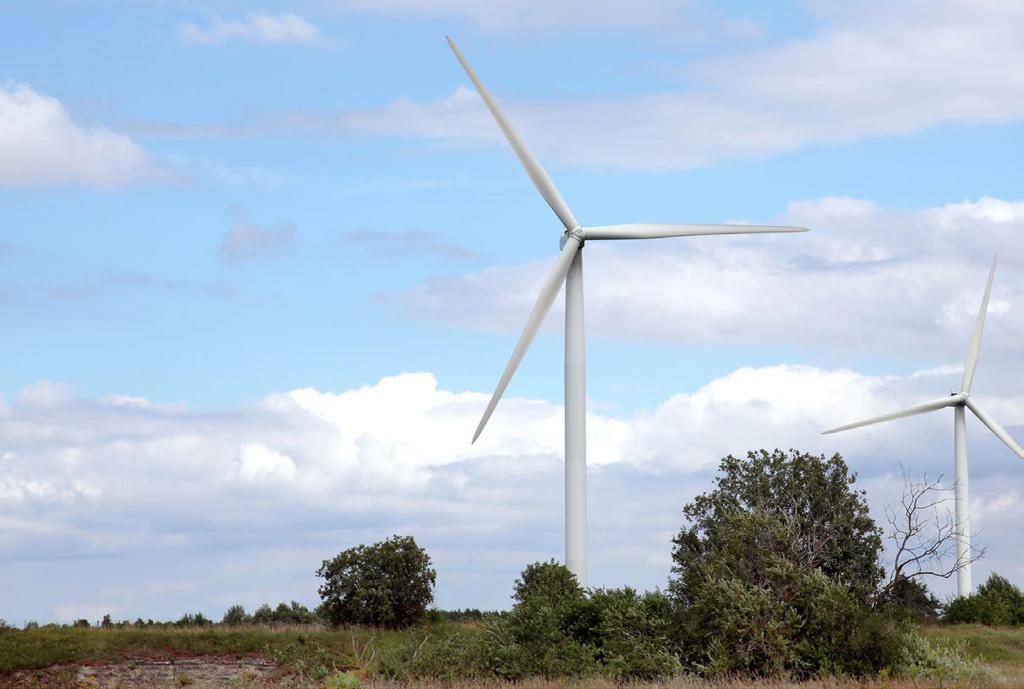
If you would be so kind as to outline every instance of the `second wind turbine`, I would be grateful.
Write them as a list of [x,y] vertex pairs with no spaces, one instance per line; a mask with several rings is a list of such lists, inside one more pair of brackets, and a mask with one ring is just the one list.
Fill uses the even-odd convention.
[[565,535],[566,565],[582,586],[586,585],[587,556],[586,547],[586,398],[585,388],[582,250],[586,240],[647,239],[688,236],[791,232],[805,232],[807,228],[775,226],[685,224],[630,224],[583,227],[578,222],[546,172],[514,130],[452,40],[448,38],[448,43],[539,192],[564,225],[560,243],[560,254],[545,281],[519,340],[476,429],[472,442],[477,440],[559,292],[563,281],[566,285],[565,330]]

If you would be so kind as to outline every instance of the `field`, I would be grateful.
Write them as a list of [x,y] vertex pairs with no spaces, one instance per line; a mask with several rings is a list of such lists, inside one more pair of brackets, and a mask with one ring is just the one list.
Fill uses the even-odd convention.
[[[390,649],[409,645],[409,635],[444,631],[444,624],[414,632],[384,632],[360,628],[333,630],[317,627],[212,627],[196,628],[162,627],[136,629],[52,628],[0,632],[0,685],[6,689],[35,689],[176,687],[198,689],[314,687],[335,686],[339,689],[353,689],[360,684],[384,688],[397,686],[485,688],[505,686],[498,682],[458,680],[448,684],[408,677],[385,679],[374,673]],[[965,626],[925,628],[924,632],[933,642],[961,645],[993,670],[997,679],[972,686],[1024,687],[1024,629]],[[711,687],[757,687],[763,689],[793,687],[954,687],[955,682],[875,679],[867,681],[834,679],[802,684],[773,681],[706,682],[698,679],[685,678],[647,686],[680,689]],[[615,684],[606,680],[532,680],[514,685],[523,689],[564,689],[591,687],[611,689]]]

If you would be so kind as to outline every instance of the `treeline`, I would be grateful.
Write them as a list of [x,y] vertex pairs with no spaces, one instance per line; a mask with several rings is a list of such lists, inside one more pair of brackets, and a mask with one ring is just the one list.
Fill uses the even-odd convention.
[[[33,629],[62,627],[116,629],[159,627],[198,627],[218,625],[233,627],[248,625],[276,626],[313,625],[331,625],[330,621],[322,616],[320,607],[311,609],[296,601],[283,602],[274,607],[264,603],[250,615],[242,605],[231,605],[218,622],[205,616],[202,612],[186,613],[175,620],[165,621],[138,618],[134,620],[124,620],[116,621],[108,614],[98,621],[94,622],[81,618],[68,625],[54,624],[41,625],[35,621],[26,622],[23,629]],[[422,621],[428,623],[482,622],[488,615],[496,615],[495,611],[484,611],[473,608],[449,610],[430,608],[423,613]],[[0,618],[0,629],[15,627]]]

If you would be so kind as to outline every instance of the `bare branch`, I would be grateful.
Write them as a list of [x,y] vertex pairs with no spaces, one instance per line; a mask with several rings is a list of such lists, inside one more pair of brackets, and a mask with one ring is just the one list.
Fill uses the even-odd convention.
[[947,495],[950,489],[942,484],[942,475],[931,481],[925,473],[920,480],[916,480],[901,466],[904,482],[903,492],[899,502],[886,505],[885,512],[890,528],[888,538],[894,544],[893,564],[890,577],[880,594],[884,597],[900,580],[934,576],[947,579],[960,569],[980,559],[985,553],[984,547],[974,547],[962,557],[949,559],[955,551],[959,534],[955,520],[949,509],[943,507],[948,501]]

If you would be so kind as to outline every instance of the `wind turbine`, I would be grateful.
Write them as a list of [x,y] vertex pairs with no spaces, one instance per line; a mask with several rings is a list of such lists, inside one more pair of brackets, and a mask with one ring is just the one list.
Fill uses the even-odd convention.
[[566,287],[565,330],[565,536],[566,564],[582,586],[586,584],[586,405],[585,389],[582,251],[585,241],[598,240],[648,239],[674,237],[782,232],[805,232],[807,228],[775,226],[685,224],[628,224],[584,227],[578,222],[548,175],[513,128],[452,40],[447,38],[449,45],[539,192],[564,225],[559,254],[543,285],[518,342],[474,433],[473,442],[479,437],[565,281]]
[[937,400],[921,403],[905,409],[827,430],[823,434],[829,434],[901,418],[925,413],[948,407],[954,407],[954,466],[955,514],[957,541],[957,589],[959,597],[969,595],[972,589],[971,574],[969,516],[969,483],[967,459],[965,407],[970,409],[979,420],[986,426],[1016,454],[1024,460],[1024,451],[1010,435],[971,398],[970,394],[979,355],[985,319],[996,268],[996,257],[994,257],[966,359],[960,392]]

